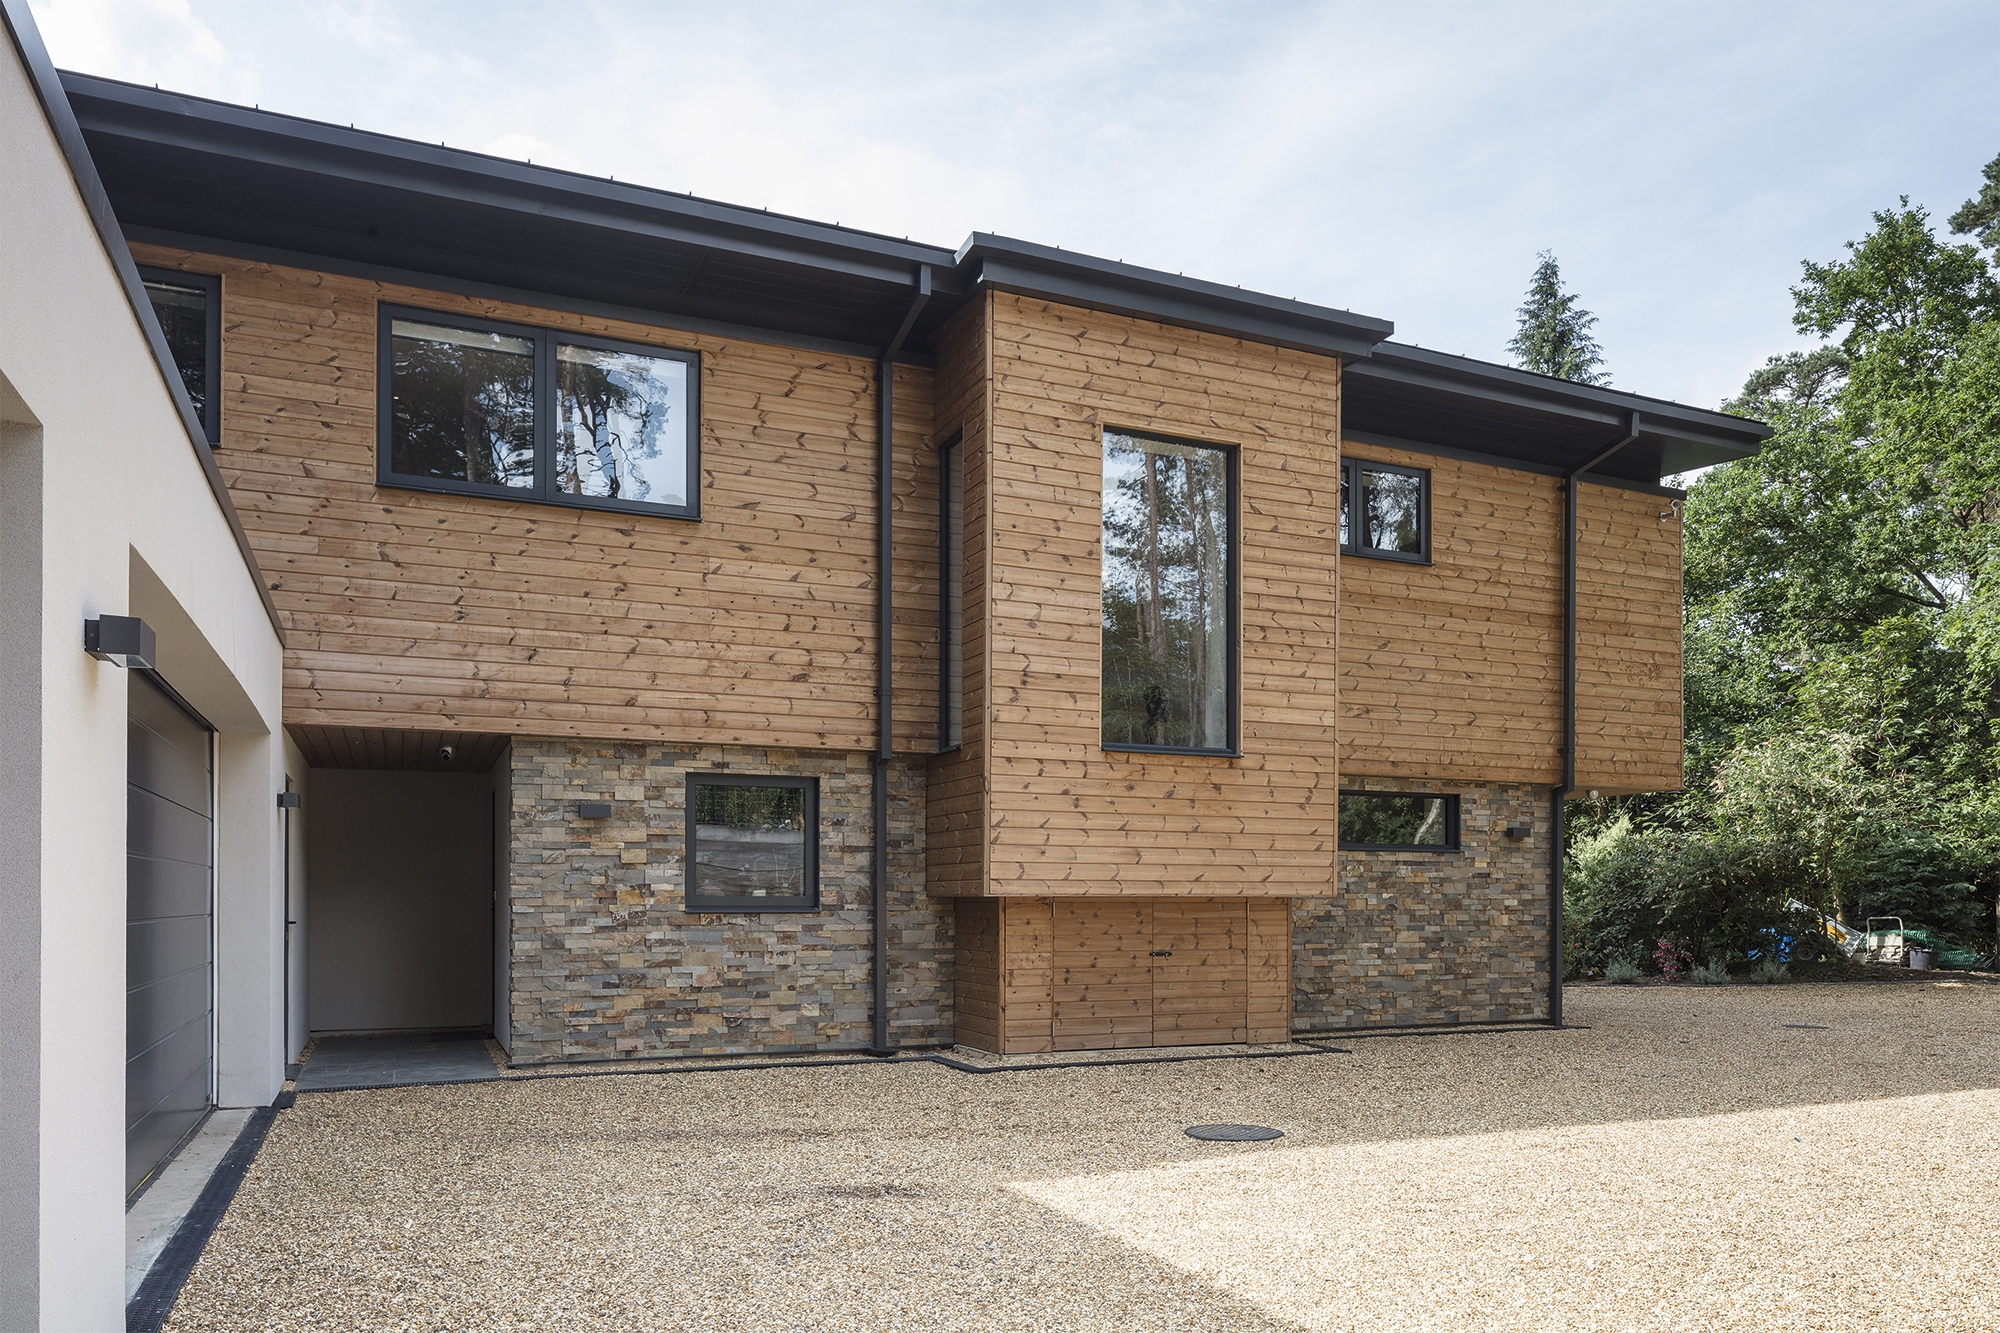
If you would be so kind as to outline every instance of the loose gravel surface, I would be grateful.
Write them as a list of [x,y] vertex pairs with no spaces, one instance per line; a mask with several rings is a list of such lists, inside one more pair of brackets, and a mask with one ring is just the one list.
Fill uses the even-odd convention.
[[[2000,1322],[2000,988],[1968,981],[1905,986],[1573,990],[1567,1003],[1575,1030],[1341,1038],[1348,1055],[968,1075],[933,1064],[627,1076],[305,1095],[283,1114],[183,1293],[169,1329],[829,1330],[1993,1330]],[[1258,1144],[1198,1143],[1183,1128],[1216,1122],[1273,1125],[1286,1137]]]

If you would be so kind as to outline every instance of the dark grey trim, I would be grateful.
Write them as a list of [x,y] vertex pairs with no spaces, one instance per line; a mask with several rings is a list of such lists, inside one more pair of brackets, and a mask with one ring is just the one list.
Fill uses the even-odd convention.
[[157,1258],[125,1308],[126,1333],[158,1333],[173,1310],[182,1288],[259,1152],[280,1108],[276,1106],[255,1109],[191,1208]]
[[27,0],[0,0],[0,14],[32,83],[46,119],[64,155],[74,183],[106,253],[123,286],[126,298],[152,350],[156,367],[182,419],[183,428],[233,537],[280,646],[284,641],[283,625],[261,568],[214,459],[205,428],[188,397],[116,217],[87,148],[66,91],[41,42]]
[[1336,809],[1336,843],[1338,852],[1409,852],[1439,854],[1453,854],[1462,852],[1459,794],[1440,791],[1431,792],[1389,791],[1358,789],[1341,789],[1338,796],[1370,796],[1422,800],[1441,799],[1445,802],[1446,840],[1443,844],[1371,844],[1342,842],[1338,840],[1338,813]]
[[1219,452],[1225,456],[1228,494],[1225,509],[1227,523],[1224,602],[1227,616],[1228,654],[1226,747],[1179,747],[1103,741],[1103,681],[1100,669],[1100,751],[1118,752],[1201,755],[1241,758],[1240,703],[1242,639],[1240,597],[1240,563],[1241,450],[1240,446],[1154,432],[1105,427],[1098,432],[1100,471],[1104,437],[1109,434]]
[[1341,462],[1343,485],[1343,500],[1349,493],[1358,499],[1362,490],[1359,473],[1362,467],[1413,477],[1419,481],[1420,551],[1415,553],[1398,552],[1376,547],[1362,547],[1356,538],[1359,526],[1358,511],[1347,522],[1348,538],[1339,547],[1341,556],[1354,556],[1427,566],[1432,564],[1432,482],[1429,470],[1344,455]]
[[[1449,446],[1356,430],[1342,430],[1342,441],[1423,454],[1552,477],[1562,477],[1565,471],[1559,467]],[[1685,499],[1687,491],[1637,480],[1591,473],[1581,478],[1587,483],[1668,498]]]
[[[484,497],[509,501],[696,521],[700,518],[701,357],[698,352],[597,337],[576,332],[379,302],[377,324],[377,384],[384,388],[377,396],[376,484],[381,487]],[[535,479],[533,487],[513,487],[402,474],[393,471],[393,357],[392,323],[398,318],[528,339],[535,345]],[[683,506],[572,494],[555,489],[552,467],[555,449],[556,349],[562,345],[631,353],[688,365],[687,438],[685,487],[689,503]]]
[[139,265],[138,270],[143,282],[195,288],[204,292],[204,384],[205,410],[196,414],[202,421],[211,446],[219,445],[221,418],[220,384],[222,283],[219,275]]
[[[683,808],[684,910],[690,913],[805,913],[821,911],[819,884],[819,783],[816,777],[705,772],[690,772],[686,778]],[[789,898],[731,898],[697,894],[697,840],[694,807],[695,786],[758,786],[804,790],[805,796],[804,824],[807,835],[803,840],[804,877],[809,889],[805,895]]]
[[[951,650],[955,642],[963,658],[963,626],[963,431],[955,431],[937,448],[940,488],[938,511],[939,543],[939,615],[938,748],[936,754],[962,748],[962,694],[959,701],[961,717],[952,716]],[[952,587],[950,463],[955,456],[960,469],[960,565],[958,587]],[[954,615],[954,592],[959,597],[958,614]]]
[[[129,226],[124,233],[133,242],[187,249],[212,255],[328,273],[449,294],[681,331],[873,360],[880,350],[872,345],[796,334],[775,329],[679,315],[657,310],[576,299],[528,289],[463,280],[447,276],[143,226]],[[933,368],[936,358],[926,353],[900,351],[896,364]]]

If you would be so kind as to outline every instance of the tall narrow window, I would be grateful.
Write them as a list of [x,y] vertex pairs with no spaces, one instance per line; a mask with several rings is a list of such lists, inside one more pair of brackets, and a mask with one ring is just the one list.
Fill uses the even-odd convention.
[[962,745],[963,675],[964,488],[962,439],[955,436],[940,452],[940,629],[939,748],[948,749]]
[[1430,559],[1429,478],[1428,471],[1349,458],[1343,462],[1339,542],[1344,553],[1424,563]]
[[141,274],[147,295],[164,334],[175,368],[211,444],[220,440],[219,381],[220,279],[211,275],[190,274],[172,270],[143,267]]
[[1236,617],[1234,590],[1235,456],[1230,449],[1127,433],[1107,432],[1104,438],[1101,737],[1105,748],[1229,753],[1234,748]]

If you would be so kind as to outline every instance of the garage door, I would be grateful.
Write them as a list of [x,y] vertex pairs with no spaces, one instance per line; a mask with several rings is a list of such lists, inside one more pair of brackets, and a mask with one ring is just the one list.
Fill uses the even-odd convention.
[[210,730],[143,673],[134,672],[130,682],[128,742],[127,1189],[137,1189],[210,1108],[213,1079],[212,1006],[212,754]]

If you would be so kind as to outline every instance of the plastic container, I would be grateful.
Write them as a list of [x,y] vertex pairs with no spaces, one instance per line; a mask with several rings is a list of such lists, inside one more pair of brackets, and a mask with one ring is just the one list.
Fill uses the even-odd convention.
[[1935,951],[1926,947],[1912,946],[1906,952],[1908,968],[1912,970],[1931,970],[1935,960]]

